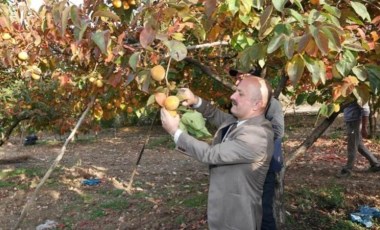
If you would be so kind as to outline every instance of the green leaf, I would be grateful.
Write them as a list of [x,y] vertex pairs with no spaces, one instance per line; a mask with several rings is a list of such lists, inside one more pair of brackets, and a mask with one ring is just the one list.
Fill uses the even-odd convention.
[[272,3],[274,7],[275,7],[277,11],[283,12],[284,8],[285,5],[288,0],[272,0]]
[[294,86],[295,85],[296,85],[301,78],[303,74],[305,66],[304,59],[303,61],[302,57],[298,54],[294,56],[287,64],[286,70],[290,80]]
[[248,25],[250,21],[251,18],[249,14],[244,14],[240,13],[239,15],[239,19],[245,24]]
[[318,98],[318,95],[314,92],[313,92],[309,94],[307,98],[307,103],[310,105],[314,105],[316,102]]
[[201,113],[198,112],[193,110],[189,110],[182,114],[180,122],[181,121],[186,128],[189,133],[197,138],[208,137],[212,136],[211,135],[207,129],[205,125],[206,123]]
[[260,19],[259,39],[263,39],[265,37],[264,35],[267,30],[271,25],[270,26],[270,21],[271,15],[273,11],[273,6],[271,5],[267,7],[266,7],[263,13],[261,14]]
[[281,46],[284,44],[285,40],[285,35],[283,34],[281,34],[272,38],[268,45],[267,51],[269,54],[274,52],[275,51]]
[[365,66],[356,66],[352,68],[353,73],[354,73],[359,80],[363,81],[367,80],[368,76],[366,71],[364,67]]
[[164,41],[163,43],[168,47],[170,54],[171,58],[172,58],[177,61],[180,61],[187,57],[187,49],[185,45],[182,42],[174,40],[170,40],[172,41]]
[[326,55],[328,52],[329,51],[328,46],[328,40],[325,34],[322,33],[319,28],[316,27],[312,25],[311,24],[310,29],[311,33],[317,45],[317,46],[323,55]]
[[92,15],[93,19],[95,17],[105,17],[110,18],[116,21],[120,21],[120,17],[112,12],[108,10],[104,10],[102,9],[97,11]]
[[364,4],[360,3],[361,2],[350,1],[351,6],[358,15],[365,20],[366,18],[368,22],[371,22],[371,18],[369,13],[368,13],[367,9]]
[[128,61],[129,66],[134,70],[132,71],[136,71],[137,65],[138,64],[141,52],[137,52],[133,54],[132,54],[129,59],[129,63]]
[[150,24],[146,24],[140,34],[139,41],[140,39],[140,43],[143,48],[147,48],[154,40],[156,37],[157,32]]
[[284,50],[286,55],[288,59],[291,59],[292,55],[293,57],[294,51],[295,43],[293,38],[289,37],[286,37],[284,45]]
[[310,34],[311,33],[305,33],[301,38],[298,44],[298,47],[297,52],[300,53],[304,52],[304,51],[307,46],[309,42],[312,37]]
[[62,26],[61,23],[62,16],[61,12],[63,12],[67,3],[67,1],[65,0],[63,1],[62,1],[54,5],[52,11],[53,19],[56,25]]
[[337,8],[333,6],[326,4],[324,4],[323,7],[323,9],[327,11],[330,14],[336,17],[336,18],[340,18],[341,16],[341,11]]
[[312,25],[314,22],[319,21],[323,22],[325,19],[324,15],[323,17],[321,13],[321,12],[318,11],[314,9],[313,9],[309,12],[308,23],[308,24]]
[[307,56],[304,56],[305,63],[308,70],[312,75],[312,81],[315,85],[320,81],[324,84],[326,80],[326,69],[324,63],[320,60],[313,59]]
[[232,15],[235,15],[239,10],[239,1],[237,0],[231,0],[227,1],[228,3],[228,8],[230,12],[231,10]]
[[306,93],[302,93],[298,95],[295,101],[295,104],[298,106],[303,104],[307,97],[307,94]]
[[347,50],[346,49],[343,55],[343,58],[337,62],[336,67],[339,73],[343,76],[347,76],[353,67],[356,66],[357,63],[356,58],[351,51]]
[[298,7],[300,10],[300,12],[304,12],[304,11],[301,1],[303,0],[292,0],[291,2],[295,4],[297,7],[298,5]]
[[296,11],[292,9],[287,9],[288,13],[289,11],[290,16],[291,16],[297,20],[300,24],[301,27],[305,27],[304,26],[303,16],[301,14]]
[[241,53],[239,57],[238,61],[242,69],[249,69],[251,68],[251,64],[257,60],[264,59],[266,55],[266,51],[265,46],[260,43],[256,43],[251,46],[244,49]]
[[153,94],[151,95],[150,95],[147,101],[146,106],[147,106],[151,105],[155,103],[155,95]]
[[66,7],[62,13],[61,28],[61,35],[63,36],[65,35],[68,22],[69,14],[70,16],[70,11],[71,7]]
[[110,35],[110,33],[107,29],[106,31],[100,31],[92,34],[91,38],[99,48],[103,54],[107,55],[107,47]]
[[364,84],[360,84],[360,85],[354,88],[353,93],[357,99],[358,103],[361,105],[363,105],[369,101],[371,95],[370,94],[370,90],[368,85]]
[[89,21],[84,19],[82,19],[82,21],[81,26],[77,27],[74,28],[74,36],[77,41],[81,40],[82,39],[85,32],[89,24]]
[[334,104],[328,104],[330,105],[322,104],[319,111],[319,114],[323,116],[327,117],[331,116],[334,112]]
[[242,13],[244,15],[248,15],[251,11],[251,9],[253,5],[253,1],[251,0],[240,0],[240,5],[239,10],[240,8],[240,13]]
[[372,93],[376,94],[374,95],[379,95],[380,93],[380,67],[379,65],[369,64],[365,66],[368,74]]
[[253,0],[252,3],[253,1],[253,5],[252,6],[257,9],[260,10],[262,9],[264,4],[264,0]]
[[206,31],[205,31],[203,26],[199,24],[196,27],[191,30],[191,33],[200,41],[204,41],[206,38]]
[[341,47],[340,34],[343,34],[341,33],[340,33],[334,28],[330,26],[319,26],[320,30],[326,35],[330,43],[329,43],[331,48],[338,52],[341,51]]
[[70,17],[71,15],[71,20],[74,25],[79,28],[81,27],[81,20],[79,16],[79,10],[77,6],[76,5],[72,5],[74,6],[71,6]]
[[366,51],[359,41],[358,41],[354,39],[346,39],[342,44],[343,47],[350,50],[360,52],[364,52]]

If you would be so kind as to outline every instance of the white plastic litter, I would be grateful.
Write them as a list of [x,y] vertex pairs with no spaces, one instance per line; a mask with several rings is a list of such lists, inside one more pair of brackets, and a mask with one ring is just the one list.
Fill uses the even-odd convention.
[[46,220],[44,224],[41,224],[36,227],[36,230],[49,230],[54,229],[56,228],[58,223],[52,220]]

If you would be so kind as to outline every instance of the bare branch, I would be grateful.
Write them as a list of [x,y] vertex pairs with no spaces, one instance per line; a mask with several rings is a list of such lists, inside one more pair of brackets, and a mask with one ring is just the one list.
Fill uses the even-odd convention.
[[191,46],[187,46],[188,51],[189,50],[194,49],[204,48],[216,46],[225,45],[229,45],[229,43],[225,41],[216,41],[218,42],[208,43],[202,44]]
[[233,90],[235,86],[232,83],[225,80],[219,76],[215,75],[212,70],[208,67],[203,65],[198,61],[188,57],[184,59],[187,62],[196,66],[201,69],[204,73],[221,83],[228,88],[232,90]]
[[19,228],[20,225],[25,217],[27,213],[27,212],[32,204],[36,199],[36,197],[40,189],[45,182],[49,177],[58,164],[61,160],[62,159],[66,149],[66,147],[71,140],[73,138],[84,119],[92,107],[95,101],[96,96],[93,96],[85,111],[82,114],[76,125],[62,147],[60,154],[58,155],[40,182],[33,193],[29,198],[24,206],[20,216],[16,225],[13,229],[15,230]]

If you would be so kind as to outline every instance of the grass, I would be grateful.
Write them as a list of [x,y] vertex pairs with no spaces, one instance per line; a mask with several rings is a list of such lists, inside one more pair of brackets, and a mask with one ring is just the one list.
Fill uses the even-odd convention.
[[7,179],[23,175],[29,178],[36,177],[42,177],[44,174],[45,173],[43,169],[39,168],[16,168],[18,169],[10,170],[4,170],[0,172],[0,180]]
[[4,181],[0,181],[0,188],[11,187],[13,187],[17,185],[13,182]]
[[127,198],[118,198],[120,199],[116,199],[104,202],[105,203],[100,204],[100,207],[104,209],[110,209],[118,211],[121,211],[128,208],[129,206],[129,202],[125,199]]
[[300,229],[317,229],[346,230],[355,230],[364,229],[363,227],[349,220],[345,211],[348,208],[345,201],[345,196],[343,187],[332,184],[324,187],[313,189],[304,187],[295,189],[293,192],[287,194],[285,203],[293,205],[288,208],[290,215],[287,216],[286,221],[286,229],[290,229],[295,230]]
[[165,147],[169,149],[173,149],[175,148],[175,144],[172,137],[169,135],[165,135],[157,137],[151,138],[150,138],[148,143],[146,146],[147,149],[153,149],[159,147]]
[[205,193],[201,193],[203,194],[198,194],[186,199],[183,201],[183,205],[186,207],[192,208],[205,207],[207,204],[207,194]]

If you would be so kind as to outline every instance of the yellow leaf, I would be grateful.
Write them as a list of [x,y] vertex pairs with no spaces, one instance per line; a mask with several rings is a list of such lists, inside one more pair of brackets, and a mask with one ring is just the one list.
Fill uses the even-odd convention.
[[342,89],[341,85],[336,85],[335,87],[334,85],[332,92],[333,100],[335,101],[342,95],[341,91],[341,87]]
[[334,102],[334,112],[339,112],[340,110],[340,105],[339,104],[335,104]]
[[172,38],[178,41],[184,41],[185,39],[183,34],[181,33],[173,33],[171,36]]

